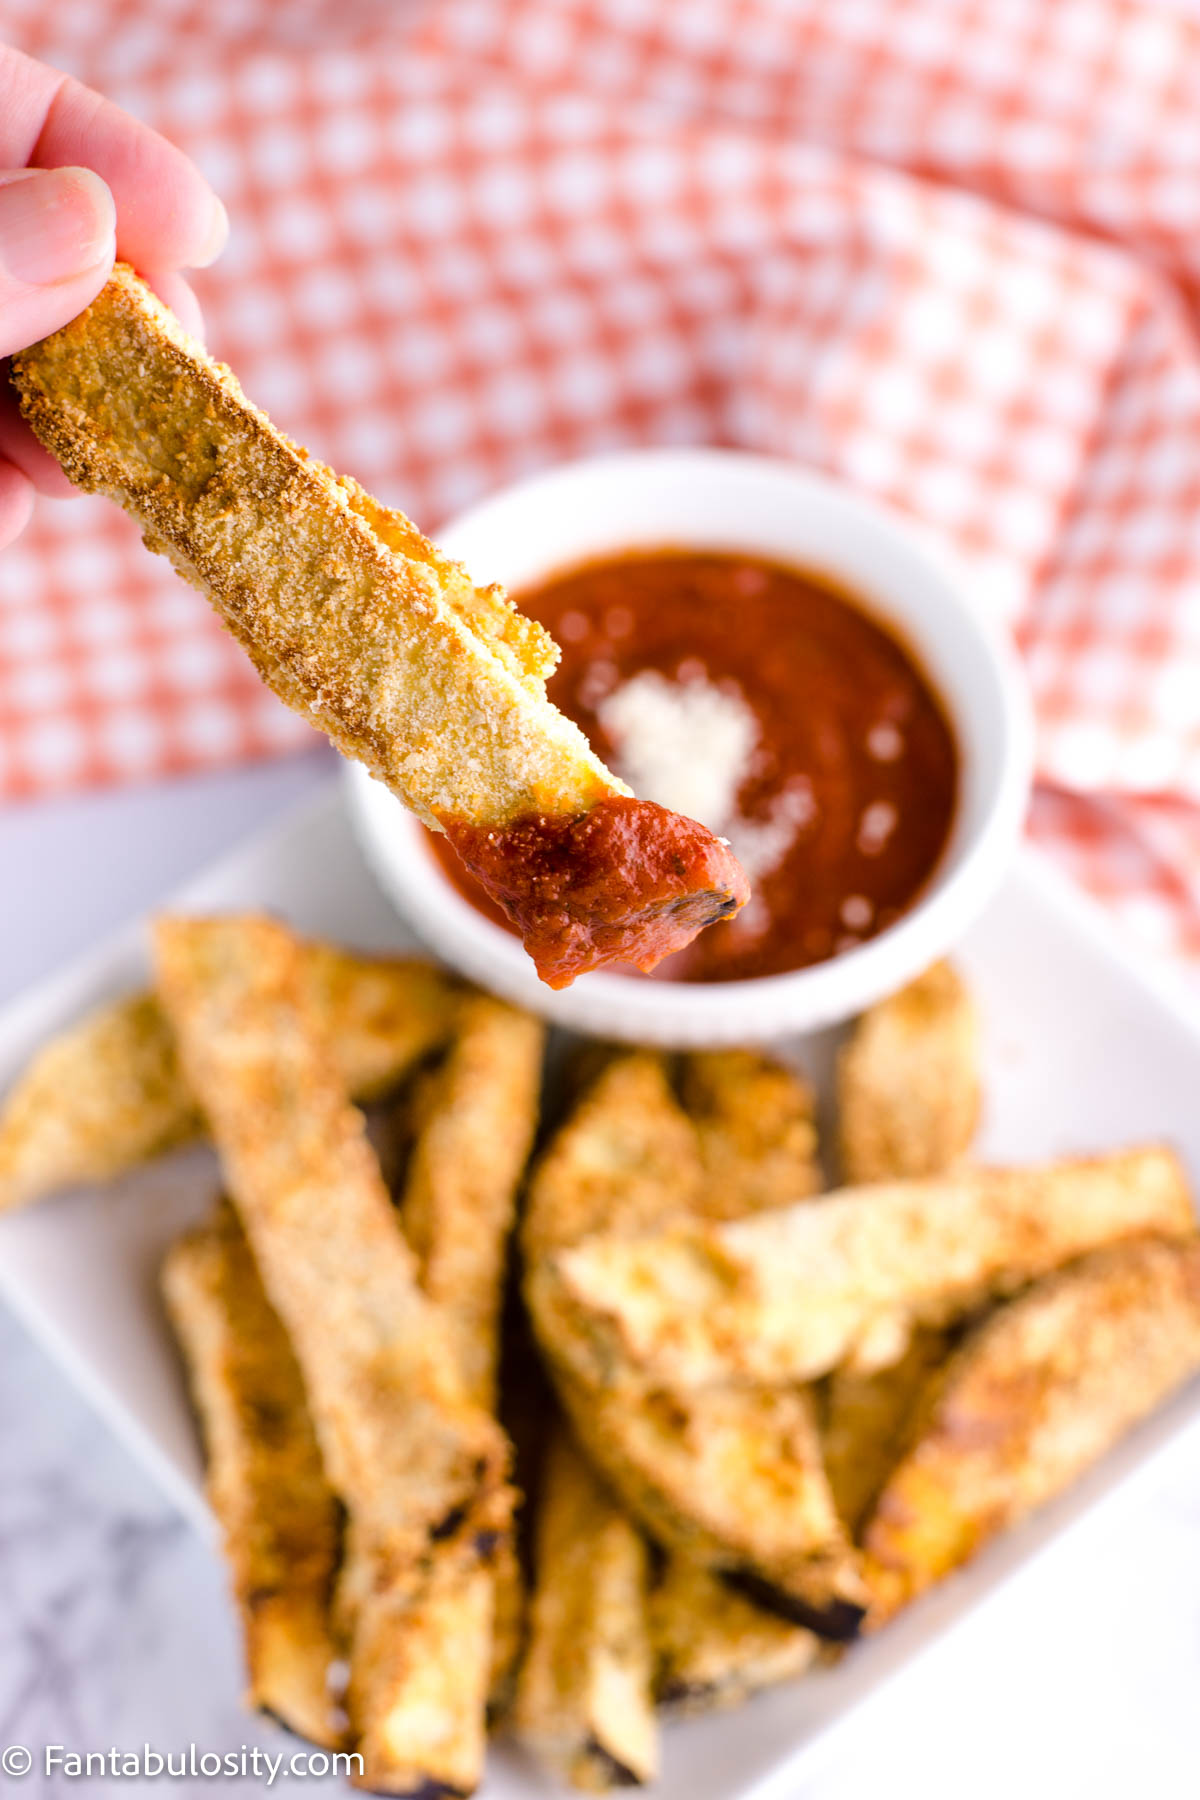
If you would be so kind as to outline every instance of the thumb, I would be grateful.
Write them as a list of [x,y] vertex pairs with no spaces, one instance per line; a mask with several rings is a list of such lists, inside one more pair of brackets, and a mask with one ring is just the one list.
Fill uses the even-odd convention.
[[30,169],[0,174],[0,358],[24,348],[63,326],[93,300],[109,276],[115,253],[115,208],[111,193],[99,176],[84,168],[61,168],[50,170]]

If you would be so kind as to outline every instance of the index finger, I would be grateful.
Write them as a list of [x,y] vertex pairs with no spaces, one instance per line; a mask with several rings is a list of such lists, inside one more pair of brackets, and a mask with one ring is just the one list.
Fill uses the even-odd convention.
[[0,168],[86,166],[102,176],[117,203],[117,253],[137,266],[160,270],[205,266],[221,251],[228,230],[223,206],[190,158],[162,136],[80,82],[9,47],[0,47]]

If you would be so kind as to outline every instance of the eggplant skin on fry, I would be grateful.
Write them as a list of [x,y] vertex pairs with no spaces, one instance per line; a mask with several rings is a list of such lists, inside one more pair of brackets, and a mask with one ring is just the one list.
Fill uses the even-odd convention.
[[520,1738],[583,1790],[594,1791],[649,1782],[657,1773],[658,1745],[652,1702],[652,1660],[646,1613],[649,1567],[647,1546],[587,1464],[564,1429],[559,1431],[550,1445],[541,1483],[535,1545],[536,1583],[531,1610],[529,1645],[519,1678],[513,1722]]
[[211,359],[130,268],[119,264],[101,294],[80,316],[15,359],[12,371],[23,413],[37,436],[79,486],[112,496],[141,523],[150,547],[168,555],[180,573],[207,596],[269,686],[433,825],[444,815],[489,829],[532,815],[584,813],[601,798],[627,791],[594,756],[582,733],[547,701],[544,684],[558,653],[542,627],[520,616],[497,589],[478,589],[409,522],[307,455],[247,399],[231,372]]
[[1200,1238],[1179,1241],[1147,1238],[1105,1248],[1044,1279],[999,1309],[966,1338],[934,1380],[913,1443],[887,1482],[863,1534],[868,1582],[873,1594],[872,1623],[881,1623],[980,1549],[986,1542],[1062,1491],[1187,1379],[1200,1371]]
[[[812,1184],[814,1144],[808,1091],[790,1073],[742,1051],[688,1060],[683,1086],[705,1123],[702,1134],[672,1099],[661,1060],[639,1052],[612,1061],[549,1146],[531,1181],[525,1236],[527,1259],[526,1297],[539,1339],[578,1439],[623,1503],[662,1547],[758,1588],[757,1599],[790,1622],[840,1637],[853,1633],[866,1601],[826,1480],[810,1394],[740,1386],[697,1394],[660,1391],[628,1368],[603,1387],[573,1378],[575,1313],[559,1310],[547,1262],[557,1248],[603,1228],[649,1227],[672,1218],[702,1216],[711,1202],[721,1216],[737,1194],[745,1205],[768,1205],[768,1192],[806,1193]],[[735,1088],[747,1079],[764,1106],[747,1118]],[[759,1157],[771,1184],[754,1189],[743,1164]]]
[[658,1232],[600,1234],[548,1257],[531,1285],[531,1300],[571,1322],[562,1344],[573,1353],[573,1373],[586,1384],[610,1384],[631,1366],[664,1385],[684,1389],[731,1381],[794,1382],[811,1380],[850,1360],[863,1372],[899,1359],[915,1324],[944,1324],[1102,1244],[1150,1232],[1182,1236],[1193,1231],[1195,1218],[1186,1174],[1174,1152],[1158,1145],[1022,1168],[967,1168],[938,1177],[853,1188],[728,1224],[672,1221]]
[[938,1174],[954,1166],[968,1150],[980,1113],[979,1025],[974,1002],[962,979],[949,963],[938,963],[893,996],[870,1008],[857,1022],[839,1057],[837,1074],[838,1132],[842,1180],[848,1185]]
[[183,1065],[211,1123],[231,1192],[267,1292],[292,1341],[330,1481],[356,1526],[398,1569],[423,1558],[432,1536],[456,1534],[467,1544],[477,1533],[506,1528],[512,1500],[506,1481],[508,1445],[494,1419],[468,1400],[439,1315],[417,1286],[417,1272],[359,1114],[349,1101],[303,981],[299,942],[279,923],[258,915],[225,915],[207,919],[159,918],[154,931],[158,985],[178,1038]]
[[[106,1181],[204,1134],[205,1122],[179,1065],[174,1036],[156,994],[131,994],[86,1016],[41,1047],[4,1101],[0,1114],[0,1211],[24,1205],[72,1184]],[[352,1097],[362,1101],[383,1093],[449,1036],[457,1010],[457,985],[444,973],[421,960],[365,956],[315,940],[301,944],[304,981]]]
[[207,1451],[208,1497],[220,1523],[242,1621],[250,1702],[304,1738],[331,1749],[344,1744],[344,1734],[334,1722],[328,1677],[336,1653],[329,1612],[341,1546],[341,1509],[325,1477],[298,1367],[281,1323],[271,1308],[232,1207],[223,1202],[212,1221],[175,1242],[161,1274],[164,1299],[185,1359]]
[[656,1666],[656,1694],[660,1705],[677,1714],[694,1714],[734,1706],[759,1690],[806,1673],[818,1656],[821,1641],[814,1634],[798,1629],[752,1603],[693,1559],[670,1555],[651,1594],[649,1616]]

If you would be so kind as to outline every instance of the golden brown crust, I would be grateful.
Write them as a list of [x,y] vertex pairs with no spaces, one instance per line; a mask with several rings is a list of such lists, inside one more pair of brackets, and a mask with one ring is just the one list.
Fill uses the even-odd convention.
[[1019,1169],[964,1169],[948,1176],[856,1188],[745,1220],[715,1225],[677,1222],[656,1233],[596,1236],[544,1258],[530,1303],[559,1320],[577,1379],[602,1383],[629,1366],[680,1389],[728,1380],[803,1381],[850,1359],[864,1370],[897,1360],[915,1323],[943,1324],[1094,1247],[1139,1233],[1187,1234],[1195,1223],[1188,1183],[1178,1158],[1165,1147],[1152,1147]]
[[542,1480],[536,1531],[536,1585],[532,1601],[529,1644],[520,1674],[513,1722],[520,1738],[564,1773],[574,1786],[591,1792],[649,1781],[657,1774],[658,1746],[651,1696],[652,1664],[646,1617],[648,1562],[644,1541],[594,1475],[564,1431],[551,1444]]
[[[941,1174],[966,1152],[978,1113],[980,1087],[978,1024],[971,995],[951,965],[941,962],[896,995],[873,1008],[858,1021],[838,1064],[838,1111],[843,1172],[847,1180],[861,1182]],[[920,1397],[933,1371],[948,1355],[952,1335],[935,1327],[917,1326],[898,1361],[867,1373],[851,1366],[833,1370],[823,1387],[821,1428],[825,1463],[836,1505],[852,1537],[856,1536],[899,1458]]]
[[159,919],[154,934],[158,983],[188,1077],[211,1123],[229,1185],[270,1299],[289,1333],[303,1377],[328,1475],[358,1527],[394,1571],[414,1567],[436,1535],[472,1543],[479,1532],[503,1529],[507,1515],[506,1446],[497,1424],[467,1399],[450,1359],[439,1315],[418,1290],[415,1267],[356,1111],[349,1102],[303,985],[299,945],[283,927],[264,917],[231,915],[207,920]]
[[550,1251],[576,1243],[596,1231],[651,1228],[664,1219],[699,1205],[705,1176],[695,1131],[673,1096],[663,1059],[648,1050],[610,1056],[538,1161],[531,1183],[521,1231],[526,1261],[536,1263]]
[[[526,1229],[526,1295],[534,1325],[579,1439],[622,1500],[663,1546],[772,1589],[772,1603],[806,1622],[818,1616],[827,1629],[842,1629],[861,1596],[850,1554],[828,1491],[808,1394],[799,1391],[772,1393],[746,1386],[684,1396],[655,1388],[624,1366],[610,1370],[608,1384],[575,1379],[574,1313],[557,1307],[558,1289],[545,1275],[553,1255],[600,1229],[644,1229],[705,1209],[709,1191],[695,1127],[672,1098],[661,1060],[641,1051],[612,1060],[548,1147],[531,1180]],[[778,1138],[773,1142],[764,1119],[755,1136],[755,1149],[785,1157],[795,1144],[795,1095],[777,1112]],[[734,1164],[732,1141],[724,1138],[720,1156],[723,1184],[716,1192],[721,1207],[753,1185]],[[801,1157],[806,1170],[813,1146],[805,1133]]]
[[[420,1120],[401,1204],[401,1225],[418,1262],[421,1287],[440,1315],[448,1349],[470,1398],[491,1412],[495,1407],[500,1314],[508,1242],[515,1216],[516,1194],[536,1127],[544,1028],[532,1018],[483,995],[463,1001],[456,1038],[443,1065],[428,1079],[419,1103]],[[520,1593],[510,1542],[503,1539],[493,1567],[471,1565],[454,1541],[432,1543],[427,1564],[415,1577],[391,1581],[387,1570],[374,1567],[371,1545],[352,1560],[340,1607],[351,1634],[348,1707],[365,1765],[360,1785],[377,1792],[405,1793],[432,1788],[471,1793],[483,1775],[487,1702],[494,1674],[506,1678],[515,1645],[495,1647],[499,1582],[508,1611],[502,1625],[512,1634]]]
[[14,1209],[74,1183],[107,1181],[128,1168],[199,1136],[203,1122],[179,1069],[172,1034],[155,996],[144,992],[122,999],[87,1017],[43,1045],[6,1097],[0,1120],[0,1210]]
[[560,1363],[555,1370],[558,1392],[593,1461],[634,1516],[658,1543],[732,1580],[776,1615],[837,1641],[854,1635],[867,1602],[856,1559],[837,1514],[826,1477],[810,1391],[804,1388],[720,1387],[681,1395],[635,1385],[599,1390],[576,1384]]
[[999,1309],[967,1338],[934,1381],[914,1443],[885,1486],[864,1534],[876,1618],[881,1621],[974,1554],[988,1540],[1064,1489],[1180,1384],[1200,1370],[1200,1240],[1169,1241],[1148,1238],[1104,1249],[1049,1277]]
[[207,1495],[221,1526],[242,1622],[250,1704],[277,1717],[300,1736],[331,1749],[344,1743],[330,1698],[329,1673],[336,1652],[328,1620],[333,1583],[340,1553],[341,1510],[327,1481],[306,1404],[301,1375],[283,1328],[270,1306],[233,1210],[225,1203],[210,1223],[179,1240],[170,1250],[163,1269],[163,1291],[171,1321],[183,1351],[207,1449]]
[[901,1454],[917,1406],[931,1373],[945,1360],[951,1339],[947,1332],[931,1327],[916,1327],[900,1360],[886,1367],[863,1375],[852,1369],[836,1369],[829,1378],[823,1398],[821,1433],[825,1467],[837,1510],[851,1536],[855,1538]]
[[981,1091],[978,1018],[970,993],[951,965],[940,962],[895,995],[873,1007],[858,1020],[838,1062],[838,1118],[842,1178],[847,1185],[937,1174],[952,1167],[967,1151],[978,1120]]
[[649,1615],[656,1669],[655,1686],[659,1704],[678,1714],[693,1714],[734,1706],[763,1688],[797,1677],[812,1667],[820,1651],[820,1638],[761,1609],[692,1559],[670,1555],[651,1593]]
[[469,1393],[481,1405],[494,1410],[500,1315],[508,1241],[515,1218],[517,1192],[536,1129],[545,1029],[537,1020],[487,996],[474,996],[463,1003],[458,1032],[445,1063],[431,1076],[421,1104],[424,1117],[411,1157],[401,1203],[401,1219],[406,1238],[419,1261],[423,1291],[442,1309],[453,1353]]
[[516,616],[492,588],[480,592],[413,527],[310,458],[247,401],[233,375],[206,355],[130,269],[119,265],[97,300],[69,325],[13,359],[21,411],[76,484],[111,495],[140,521],[150,547],[165,552],[183,576],[204,591],[270,687],[432,824],[441,814],[493,828],[533,814],[570,815],[585,812],[600,798],[627,791],[594,756],[582,734],[545,699],[543,680],[553,652],[543,631]]
[[486,1746],[486,1724],[494,1586],[491,1570],[456,1553],[437,1555],[438,1545],[428,1567],[407,1580],[379,1575],[379,1586],[363,1593],[355,1622],[346,1704],[363,1767],[352,1783],[376,1794],[473,1794],[482,1775]]
[[[202,1134],[205,1124],[179,1067],[173,1035],[156,995],[141,992],[115,1002],[78,1022],[42,1047],[9,1094],[0,1115],[0,1211],[26,1203],[69,1185],[105,1181]],[[306,981],[345,1080],[355,1098],[367,1099],[385,1091],[450,1034],[456,1013],[458,988],[442,971],[419,959],[368,957],[326,943],[308,942],[302,950]]]
[[710,1219],[734,1219],[794,1202],[816,1192],[821,1184],[812,1089],[798,1074],[777,1061],[746,1049],[695,1052],[684,1058],[681,1081],[683,1101],[697,1132],[706,1175],[704,1197],[696,1212]]

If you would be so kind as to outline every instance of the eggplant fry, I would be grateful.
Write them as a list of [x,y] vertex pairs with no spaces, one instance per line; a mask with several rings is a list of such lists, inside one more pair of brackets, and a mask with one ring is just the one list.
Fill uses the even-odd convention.
[[341,1546],[341,1508],[327,1481],[295,1359],[283,1327],[268,1301],[233,1209],[224,1202],[210,1223],[178,1240],[168,1254],[161,1277],[168,1313],[184,1355],[206,1446],[208,1498],[220,1523],[242,1625],[250,1702],[302,1737],[329,1749],[345,1742],[333,1708],[328,1679],[336,1651],[330,1627],[330,1605]]
[[794,1202],[818,1191],[821,1185],[813,1095],[807,1083],[783,1064],[751,1051],[737,1049],[693,1053],[684,1058],[681,1081],[683,1102],[698,1135],[705,1172],[704,1193],[695,1213],[714,1220],[739,1218]]
[[1196,1222],[1187,1181],[1179,1159],[1166,1147],[1150,1147],[1017,1169],[965,1169],[946,1176],[858,1188],[731,1223],[676,1222],[655,1233],[597,1235],[545,1258],[532,1300],[539,1315],[557,1317],[576,1378],[601,1385],[629,1367],[680,1390],[733,1381],[793,1382],[814,1379],[845,1360],[865,1371],[899,1359],[914,1324],[944,1324],[1089,1250],[1144,1232],[1186,1235]]
[[847,1185],[938,1175],[952,1168],[968,1150],[980,1112],[979,1025],[973,998],[952,965],[940,962],[895,995],[869,1009],[856,1024],[838,1059],[837,1107],[842,1178]]
[[657,1729],[651,1700],[652,1660],[647,1624],[648,1552],[645,1543],[607,1493],[564,1430],[551,1442],[543,1473],[536,1528],[535,1573],[529,1644],[519,1679],[513,1720],[520,1737],[579,1788],[594,1792],[653,1781],[658,1767]]
[[517,1193],[536,1129],[545,1029],[536,1019],[489,997],[474,996],[463,1003],[458,1031],[446,1062],[431,1078],[422,1099],[422,1121],[409,1165],[401,1203],[401,1226],[419,1262],[422,1289],[442,1309],[458,1368],[473,1400],[492,1411],[495,1407],[500,1315],[508,1245],[515,1219]]
[[[600,1228],[632,1230],[704,1210],[707,1182],[694,1128],[672,1098],[660,1060],[641,1052],[612,1061],[548,1148],[531,1179],[526,1229],[526,1301],[577,1437],[627,1507],[663,1546],[749,1584],[758,1581],[764,1602],[794,1622],[842,1636],[858,1622],[864,1597],[825,1477],[810,1395],[797,1389],[772,1393],[747,1386],[676,1395],[614,1364],[607,1385],[573,1378],[572,1313],[555,1310],[556,1287],[542,1278],[554,1255]],[[791,1133],[794,1107],[782,1109],[785,1143]],[[721,1158],[729,1172],[729,1145]]]
[[532,1266],[549,1254],[609,1229],[635,1231],[656,1227],[662,1220],[699,1206],[705,1178],[696,1133],[673,1096],[662,1059],[648,1051],[625,1053],[609,1059],[537,1162],[521,1230],[524,1256]]
[[[978,1023],[973,1000],[954,968],[941,962],[896,995],[872,1008],[859,1020],[839,1060],[837,1080],[842,1169],[848,1182],[886,1181],[945,1173],[967,1152],[978,1114],[981,1085]],[[949,1352],[951,1334],[932,1326],[917,1326],[898,1361],[871,1372],[839,1367],[828,1376],[823,1395],[822,1438],[827,1471],[838,1509],[852,1536],[857,1534],[901,1452],[919,1398],[931,1373]]]
[[820,1651],[820,1640],[814,1633],[787,1625],[747,1599],[691,1558],[671,1555],[650,1595],[649,1618],[656,1665],[656,1695],[660,1704],[675,1714],[688,1715],[736,1706],[759,1690],[800,1676],[811,1668]]
[[460,857],[520,928],[542,977],[553,987],[615,959],[648,968],[745,903],[750,887],[727,844],[699,825],[632,797],[545,693],[558,650],[542,626],[521,616],[496,586],[479,589],[408,521],[308,456],[247,400],[231,372],[211,359],[129,267],[119,264],[95,301],[67,325],[12,359],[12,375],[22,412],[35,434],[79,487],[108,494],[140,523],[146,543],[206,596],[270,688],[435,829],[446,832]]
[[866,1594],[853,1553],[836,1510],[825,1471],[811,1392],[803,1387],[727,1386],[681,1394],[634,1384],[599,1390],[579,1386],[560,1367],[556,1372],[558,1391],[576,1432],[586,1433],[587,1452],[617,1495],[659,1544],[725,1577],[769,1612],[836,1642],[855,1636],[866,1606]]
[[856,1538],[903,1449],[914,1414],[930,1376],[949,1354],[950,1334],[937,1328],[916,1326],[899,1361],[865,1375],[850,1369],[837,1369],[830,1375],[823,1399],[821,1435],[826,1471],[837,1509],[851,1536]]
[[230,1189],[269,1297],[293,1342],[330,1481],[358,1529],[394,1573],[416,1566],[436,1536],[459,1540],[468,1556],[476,1539],[506,1528],[512,1497],[505,1481],[506,1443],[496,1422],[469,1400],[454,1369],[439,1314],[418,1289],[415,1267],[358,1114],[349,1102],[302,981],[299,945],[281,925],[263,917],[231,915],[207,920],[162,918],[153,933],[159,990],[174,1028],[184,1068],[212,1126]]
[[[94,1013],[43,1046],[10,1093],[0,1114],[0,1211],[28,1203],[68,1186],[106,1180],[202,1135],[205,1123],[179,1067],[173,1034],[155,994],[137,992]],[[304,977],[344,1078],[355,1099],[369,1099],[387,1090],[450,1035],[457,1005],[455,984],[429,963],[413,959],[366,957],[322,942],[303,944]]]
[[[451,1353],[470,1399],[490,1412],[495,1411],[501,1301],[518,1188],[536,1127],[544,1028],[530,1017],[482,995],[463,1002],[458,1032],[444,1065],[427,1080],[401,1206],[401,1225],[418,1262],[421,1288],[440,1313]],[[496,1642],[498,1585],[511,1612],[519,1578],[510,1538],[500,1538],[491,1567],[465,1563],[455,1542],[432,1542],[426,1565],[415,1577],[403,1570],[398,1581],[373,1566],[371,1546],[353,1551],[339,1609],[351,1645],[347,1706],[365,1766],[359,1784],[376,1793],[473,1792],[483,1774],[489,1690],[494,1679],[504,1680],[515,1651],[510,1617],[507,1650]]]
[[[745,1216],[816,1191],[820,1184],[812,1091],[806,1082],[786,1066],[754,1052],[736,1049],[693,1053],[682,1059],[681,1095],[698,1135],[706,1175],[696,1215],[721,1219]],[[651,1631],[656,1661],[656,1690],[661,1704],[692,1713],[730,1705],[759,1689],[802,1673],[813,1662],[821,1642],[814,1634],[757,1606],[688,1554],[669,1551],[651,1601]],[[700,1421],[693,1417],[691,1438],[698,1439]]]
[[1040,1281],[998,1310],[965,1339],[935,1382],[912,1446],[885,1486],[864,1534],[873,1599],[872,1622],[881,1622],[969,1558],[987,1541],[1062,1491],[1187,1379],[1200,1371],[1200,1241],[1146,1238],[1103,1249]]
[[[641,1532],[584,1462],[562,1426],[544,1455],[535,1520],[534,1581],[525,1654],[518,1676],[513,1722],[518,1735],[577,1785],[595,1791],[650,1779],[659,1760],[645,1600],[648,1560]],[[701,1192],[702,1170],[694,1133],[673,1099],[662,1058],[639,1051],[607,1060],[543,1155],[530,1186],[521,1235],[526,1262],[534,1266],[551,1248],[576,1241],[611,1220],[651,1223]]]
[[445,814],[488,828],[534,814],[584,812],[603,796],[627,792],[592,753],[582,733],[545,700],[544,683],[558,656],[544,628],[520,616],[497,588],[478,589],[401,515],[388,510],[294,446],[245,396],[231,372],[211,359],[132,271],[119,265],[103,292],[79,318],[14,359],[13,375],[23,411],[35,433],[79,486],[112,496],[142,524],[150,548],[168,555],[181,575],[207,595],[269,686],[433,825]]
[[355,1618],[346,1701],[355,1747],[363,1758],[362,1773],[351,1777],[352,1785],[374,1793],[431,1797],[473,1794],[484,1768],[494,1586],[491,1568],[457,1554],[440,1555],[437,1543],[427,1568],[393,1576],[371,1559],[366,1567],[380,1584],[364,1593]]

